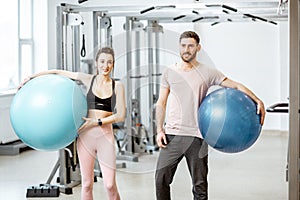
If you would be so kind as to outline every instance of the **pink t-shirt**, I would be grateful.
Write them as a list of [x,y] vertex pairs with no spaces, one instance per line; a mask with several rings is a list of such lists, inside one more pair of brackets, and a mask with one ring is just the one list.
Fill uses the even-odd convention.
[[179,68],[177,64],[166,68],[163,73],[162,78],[161,85],[170,89],[170,93],[168,97],[167,110],[165,130],[166,134],[180,135],[185,136],[194,136],[202,138],[201,134],[198,127],[198,119],[197,115],[199,106],[206,95],[208,90],[210,86],[215,85],[220,85],[225,78],[224,74],[214,68],[206,66],[201,64],[188,71],[185,71]]

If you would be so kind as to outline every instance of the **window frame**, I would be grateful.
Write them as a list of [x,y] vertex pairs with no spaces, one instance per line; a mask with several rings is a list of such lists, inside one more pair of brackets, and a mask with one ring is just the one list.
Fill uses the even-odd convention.
[[30,11],[31,9],[30,16],[30,22],[31,26],[30,29],[30,34],[29,38],[22,38],[21,35],[21,8],[21,1],[23,0],[18,0],[18,79],[19,83],[22,79],[24,79],[22,72],[24,68],[24,66],[22,62],[23,49],[22,47],[26,45],[29,45],[31,50],[31,58],[30,56],[31,61],[30,72],[33,73],[34,71],[34,43],[33,36],[34,26],[33,5],[33,0],[28,0],[29,3],[30,1]]

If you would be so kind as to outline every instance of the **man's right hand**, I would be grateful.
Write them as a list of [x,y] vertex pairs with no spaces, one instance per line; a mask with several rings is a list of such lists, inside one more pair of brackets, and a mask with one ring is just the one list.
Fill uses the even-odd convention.
[[161,148],[165,148],[167,144],[167,141],[165,133],[162,131],[158,131],[157,137],[156,141],[157,139],[157,145]]

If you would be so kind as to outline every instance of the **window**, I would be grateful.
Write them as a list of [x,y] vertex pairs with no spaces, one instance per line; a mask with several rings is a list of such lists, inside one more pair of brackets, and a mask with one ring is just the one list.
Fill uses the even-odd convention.
[[0,67],[0,90],[12,89],[17,87],[21,79],[31,74],[33,70],[33,22],[33,0],[12,0],[4,2],[0,9],[0,24],[1,28],[0,35],[0,42],[1,46],[0,51],[1,58]]

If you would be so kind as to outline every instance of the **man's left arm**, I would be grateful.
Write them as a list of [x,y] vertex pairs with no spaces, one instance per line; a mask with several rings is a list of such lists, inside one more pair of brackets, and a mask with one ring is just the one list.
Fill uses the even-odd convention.
[[236,89],[246,94],[257,103],[257,113],[260,114],[261,114],[261,124],[263,125],[265,117],[265,109],[264,104],[252,91],[242,84],[234,81],[228,78],[227,78],[222,81],[221,86],[225,87],[232,88]]

